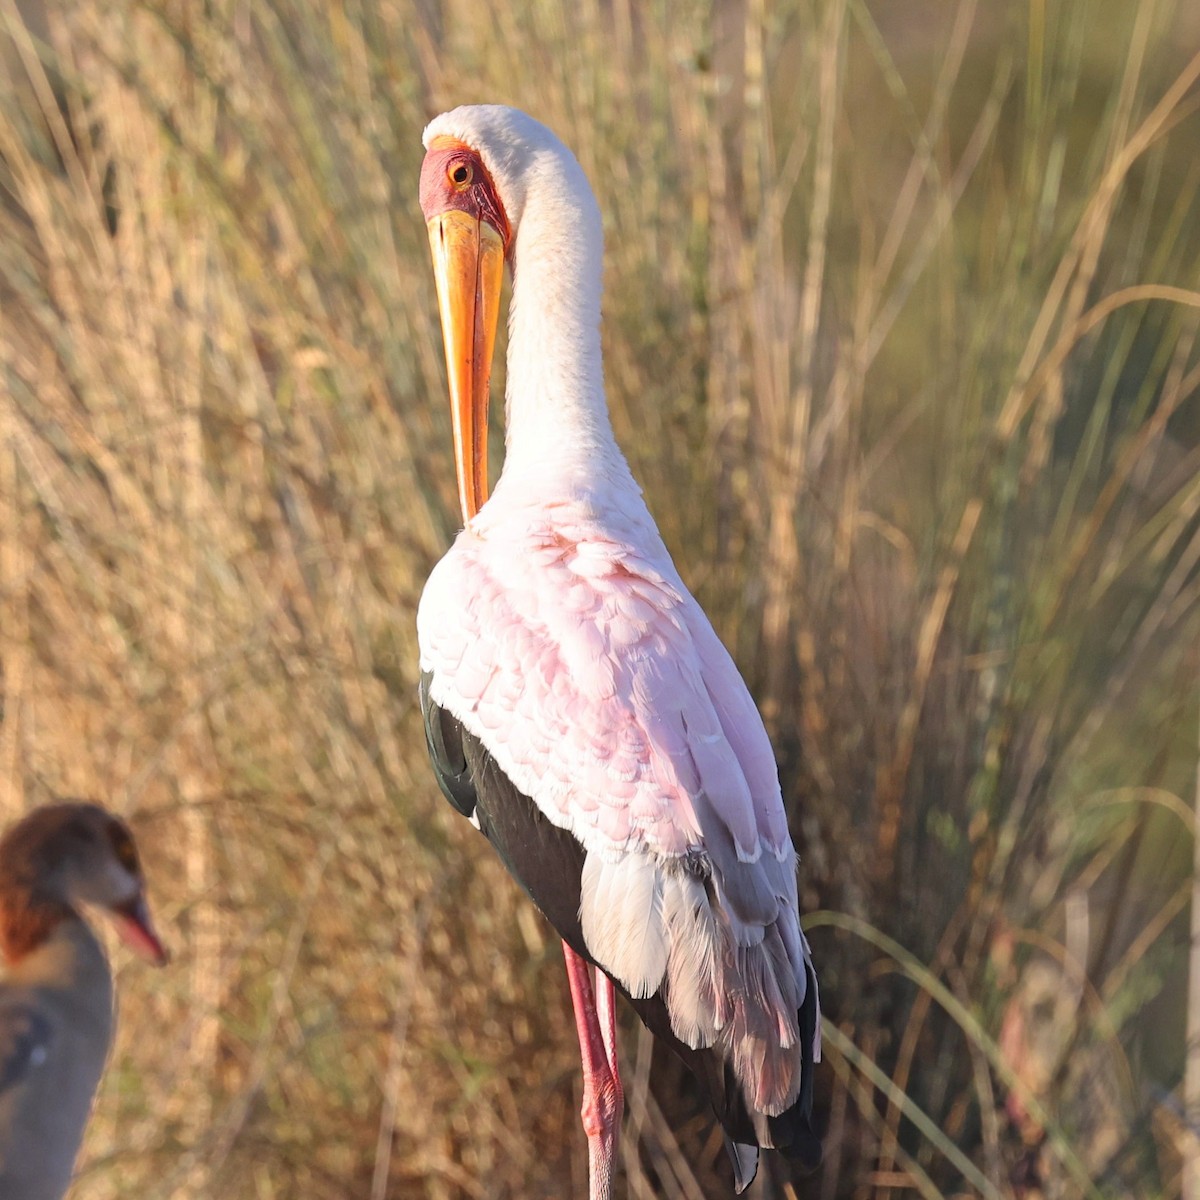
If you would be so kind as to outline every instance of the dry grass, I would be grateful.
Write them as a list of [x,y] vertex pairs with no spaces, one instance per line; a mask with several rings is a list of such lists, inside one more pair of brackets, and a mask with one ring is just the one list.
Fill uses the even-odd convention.
[[[781,760],[830,1018],[820,1100],[830,1131],[822,1175],[794,1186],[808,1197],[1180,1196],[1200,597],[1200,215],[1199,18],[1186,0],[896,6],[849,0],[660,5],[191,3],[0,1],[0,777],[6,814],[56,794],[96,794],[134,815],[177,960],[161,977],[121,960],[122,1034],[89,1137],[78,1198],[558,1197],[580,1193],[586,1158],[576,1122],[576,1057],[556,945],[473,834],[435,796],[415,709],[413,612],[423,579],[456,528],[439,336],[416,190],[423,120],[454,102],[487,98],[515,102],[553,125],[578,152],[600,194],[608,232],[607,367],[616,425],[674,552],[764,704]],[[628,1028],[628,1195],[723,1195],[721,1149],[673,1070]],[[759,1196],[791,1194],[765,1171]]]

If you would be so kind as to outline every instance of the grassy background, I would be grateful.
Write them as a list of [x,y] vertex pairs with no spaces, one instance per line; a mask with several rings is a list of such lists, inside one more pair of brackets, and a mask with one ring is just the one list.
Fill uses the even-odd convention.
[[[158,975],[120,953],[121,1027],[73,1193],[78,1198],[559,1197],[584,1193],[577,1057],[557,943],[430,782],[415,701],[414,604],[457,526],[439,328],[416,186],[424,120],[463,100],[507,100],[546,120],[575,148],[599,193],[607,230],[606,360],[614,423],[674,554],[760,698],[779,755],[828,1018],[819,1100],[828,1153],[818,1176],[788,1184],[773,1163],[755,1186],[760,1197],[1197,1197],[1200,1181],[1181,1175],[1200,1116],[1200,1071],[1184,1086],[1188,1011],[1200,1039],[1200,978],[1188,985],[1200,658],[1200,12],[1190,0],[887,4],[853,0],[472,3],[0,1],[0,810],[6,818],[54,795],[97,795],[134,817],[174,963]],[[626,1020],[625,1185],[632,1198],[728,1195],[720,1141],[677,1073]]]

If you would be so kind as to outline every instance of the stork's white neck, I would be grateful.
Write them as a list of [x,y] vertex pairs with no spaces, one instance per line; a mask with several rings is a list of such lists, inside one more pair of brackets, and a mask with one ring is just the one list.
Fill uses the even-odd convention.
[[[513,251],[513,287],[509,321],[506,398],[506,460],[497,493],[535,488],[538,492],[581,497],[602,490],[611,497],[614,486],[640,494],[614,438],[605,398],[600,337],[602,273],[602,236],[598,211],[590,191],[580,197],[575,181],[549,171],[544,175],[535,170],[531,176]],[[577,180],[587,188],[580,171]]]

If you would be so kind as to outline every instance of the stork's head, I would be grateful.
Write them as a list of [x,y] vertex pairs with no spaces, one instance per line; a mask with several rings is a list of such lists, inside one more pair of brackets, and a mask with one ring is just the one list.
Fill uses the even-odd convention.
[[[490,374],[499,314],[504,262],[517,266],[517,242],[553,255],[567,243],[581,238],[600,247],[600,214],[581,167],[569,150],[550,130],[518,110],[496,105],[462,106],[434,119],[423,132],[426,152],[420,179],[420,200],[431,242],[448,371],[460,501],[465,521],[471,519],[487,497],[486,437]],[[575,227],[561,218],[570,212]]]

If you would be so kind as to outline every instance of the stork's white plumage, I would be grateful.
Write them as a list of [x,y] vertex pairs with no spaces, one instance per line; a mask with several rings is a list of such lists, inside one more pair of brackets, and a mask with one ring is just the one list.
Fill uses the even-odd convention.
[[[733,1142],[738,1189],[748,1184],[756,1160],[744,1147],[776,1144],[809,1161],[820,1151],[810,1128],[812,1067],[820,1054],[815,972],[798,917],[795,865],[774,759],[762,721],[735,666],[676,570],[611,431],[604,390],[600,344],[602,231],[599,210],[578,161],[548,129],[512,108],[481,106],[455,109],[428,126],[421,190],[439,282],[465,528],[428,580],[417,615],[426,720],[434,762],[448,797],[477,821],[573,950],[601,968],[701,1076]],[[512,265],[504,471],[485,504],[487,383],[504,259]],[[612,1030],[599,1030],[615,1076]],[[587,1074],[587,1021],[580,1018]]]

